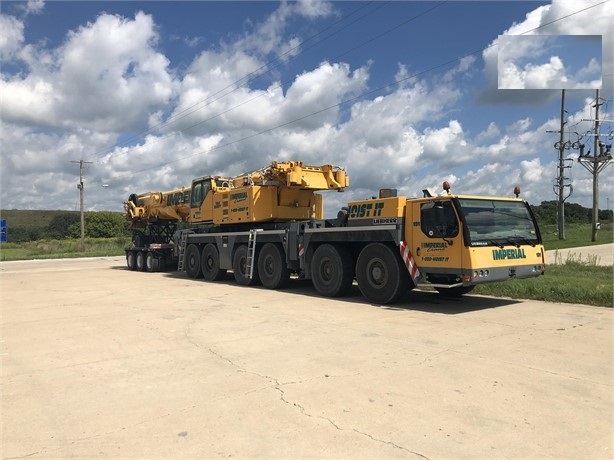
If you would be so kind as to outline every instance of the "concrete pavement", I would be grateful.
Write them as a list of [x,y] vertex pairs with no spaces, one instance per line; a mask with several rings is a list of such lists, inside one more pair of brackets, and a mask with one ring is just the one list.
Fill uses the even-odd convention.
[[612,458],[614,431],[612,309],[577,305],[519,301],[472,296],[454,300],[423,292],[409,293],[399,305],[384,307],[366,304],[355,289],[347,299],[319,298],[305,282],[296,282],[284,292],[236,286],[233,282],[208,283],[169,273],[141,273],[124,270],[124,258],[91,259],[1,263],[2,458],[294,458],[299,457],[376,458]]
[[614,265],[614,244],[605,244],[582,247],[546,251],[546,264],[562,264],[568,261],[577,261],[587,263],[593,263],[597,265]]

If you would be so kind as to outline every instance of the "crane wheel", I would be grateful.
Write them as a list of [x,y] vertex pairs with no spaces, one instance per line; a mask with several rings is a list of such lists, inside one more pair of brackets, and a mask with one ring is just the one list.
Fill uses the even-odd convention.
[[354,272],[352,257],[348,249],[342,246],[334,246],[330,244],[323,244],[316,249],[313,255],[312,270],[312,282],[317,292],[322,295],[328,297],[339,297],[347,294],[353,282]]
[[226,269],[221,269],[220,266],[219,253],[215,245],[211,243],[205,245],[202,252],[201,263],[202,273],[205,280],[212,281],[218,281],[224,278],[226,274]]
[[189,244],[186,249],[185,256],[185,268],[187,275],[191,278],[202,278],[201,264],[201,260],[200,251],[198,246],[194,244]]
[[130,270],[136,270],[136,257],[134,252],[133,251],[129,251],[126,255],[126,259],[127,267]]
[[394,250],[392,246],[380,243],[371,243],[364,247],[358,257],[356,268],[356,276],[359,288],[364,297],[370,302],[377,304],[386,304],[395,302],[410,287],[410,278],[406,268],[403,263],[398,252]]
[[252,277],[250,280],[247,268],[248,250],[247,245],[239,245],[235,251],[232,265],[234,278],[239,285],[250,286],[259,284],[260,280],[258,274],[258,269],[257,264],[254,264],[253,269]]
[[138,251],[136,257],[136,269],[139,271],[143,271],[146,269],[145,264],[146,264],[145,257],[145,253],[142,251]]
[[278,289],[287,286],[290,276],[290,272],[285,263],[285,257],[281,245],[270,243],[266,243],[261,249],[257,259],[258,273],[263,286],[269,289]]
[[149,252],[148,252],[146,256],[146,271],[151,272],[156,272],[160,271],[160,259],[156,258],[153,253]]

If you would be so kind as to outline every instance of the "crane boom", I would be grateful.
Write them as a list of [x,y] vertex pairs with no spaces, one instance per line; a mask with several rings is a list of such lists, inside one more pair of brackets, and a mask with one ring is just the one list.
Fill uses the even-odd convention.
[[279,162],[273,161],[269,166],[250,172],[242,174],[231,179],[233,188],[254,185],[270,186],[269,185],[295,189],[316,190],[341,190],[349,186],[349,178],[342,167],[330,165],[313,166],[305,165],[300,161],[295,161]]

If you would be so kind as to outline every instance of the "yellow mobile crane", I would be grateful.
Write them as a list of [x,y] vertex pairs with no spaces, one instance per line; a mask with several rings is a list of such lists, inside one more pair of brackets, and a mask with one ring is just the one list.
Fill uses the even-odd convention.
[[[454,295],[466,294],[480,283],[541,276],[544,272],[544,250],[537,223],[527,202],[519,197],[494,197],[453,195],[446,181],[443,194],[434,195],[426,189],[420,198],[398,197],[395,189],[381,189],[378,197],[348,202],[334,219],[324,219],[321,190],[342,190],[350,184],[344,169],[330,165],[308,166],[298,161],[272,163],[265,168],[231,178],[207,176],[193,180],[188,198],[182,189],[160,194],[153,205],[145,200],[150,194],[135,196],[126,203],[127,217],[136,231],[133,243],[125,252],[129,269],[156,271],[171,264],[191,277],[214,281],[223,279],[229,269],[238,283],[244,285],[260,284],[273,290],[287,285],[292,274],[311,280],[317,292],[323,296],[336,297],[346,294],[355,280],[364,297],[372,303],[382,304],[394,302],[406,291],[417,286],[428,285],[443,293]],[[156,211],[156,203],[165,208],[172,206],[179,219],[164,219],[172,214],[169,209]],[[177,222],[183,222],[186,228],[175,231]],[[163,241],[156,241],[157,235],[163,235]],[[143,232],[143,222],[150,231]]]
[[138,195],[133,193],[124,204],[125,214],[133,233],[132,244],[126,251],[128,268],[155,272],[177,261],[178,255],[172,240],[180,222],[196,233],[209,232],[216,226],[223,227],[226,232],[232,229],[245,231],[251,223],[266,223],[269,228],[272,223],[323,218],[323,207],[322,196],[314,192],[324,190],[342,190],[349,185],[349,179],[342,168],[330,165],[308,166],[299,161],[278,162],[274,161],[268,166],[233,177],[207,176],[193,179],[191,187],[162,192],[150,192]]

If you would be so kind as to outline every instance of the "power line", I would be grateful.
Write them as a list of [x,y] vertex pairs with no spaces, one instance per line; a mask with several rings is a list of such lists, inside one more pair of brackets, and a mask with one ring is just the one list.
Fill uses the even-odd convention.
[[[210,99],[225,90],[244,80],[257,71],[255,71],[231,84],[206,99],[202,100],[183,110],[170,119],[126,140],[125,142],[136,139],[141,135],[152,131],[156,128],[168,126],[177,121],[184,118],[225,97],[231,94],[241,88],[237,87],[215,99],[211,100]],[[433,6],[371,38],[355,46],[332,58],[334,60],[352,52],[397,29],[406,24],[415,20],[448,2],[445,0]],[[162,141],[168,137],[174,136],[179,132],[184,132],[215,119],[231,111],[263,96],[268,93],[261,93],[221,112],[177,131],[161,136],[156,140],[148,144],[151,145]],[[381,8],[381,6],[363,15],[314,44],[308,47],[303,48],[297,56],[309,49],[333,36]],[[282,88],[293,80],[286,80],[272,87],[272,89]],[[321,34],[320,32],[301,43],[304,43]],[[115,155],[125,155],[131,151],[119,152]],[[208,103],[203,107],[195,108],[206,101]],[[103,155],[110,152],[106,149],[100,152]],[[268,63],[260,67],[262,68],[267,67]],[[327,30],[332,27],[328,27],[322,30]],[[279,64],[270,69],[277,68]],[[293,49],[300,47],[300,44]],[[347,17],[355,13],[357,10]],[[270,62],[280,59],[278,58]],[[342,22],[338,21],[335,24]]]
[[[258,136],[298,122],[327,111],[383,91],[396,86],[400,83],[415,78],[442,68],[448,67],[461,61],[466,58],[483,52],[495,46],[498,44],[494,42],[487,46],[462,55],[461,56],[430,67],[426,69],[398,79],[393,82],[365,92],[319,110],[277,125],[228,142],[209,149],[193,153],[188,155],[135,171],[132,171],[128,174],[116,176],[116,178],[120,178],[158,168],[191,158],[195,156],[199,156]],[[602,2],[586,7],[533,28],[518,34],[519,35],[525,35],[543,28],[554,23],[558,22],[611,1],[612,0],[604,0]],[[186,128],[189,129],[193,127],[222,115],[263,95],[258,95],[215,116]],[[398,28],[396,25],[392,30]]]
[[[360,20],[378,10],[390,2],[381,3],[381,5],[356,19],[349,24],[332,33],[309,47],[303,48],[303,45],[311,41],[333,27],[345,21],[374,2],[369,2],[353,11],[348,15],[321,30],[280,55],[262,65],[257,69],[247,74],[230,84],[207,97],[178,112],[165,121],[161,122],[126,139],[122,144],[139,139],[143,136],[156,130],[170,125],[204,108],[199,106],[205,103],[205,107],[231,94],[241,88],[239,84],[244,83],[248,83],[253,76],[261,75],[265,75],[278,67],[283,61],[283,57],[289,55],[299,48],[302,50],[292,57],[289,61],[296,59],[302,53],[320,43],[328,39]],[[94,156],[103,156],[109,152],[109,148],[94,153]],[[225,90],[231,90],[222,94]],[[116,143],[113,148],[119,146]],[[221,94],[217,99],[215,97]],[[179,130],[180,133],[185,130]],[[276,62],[278,63],[271,67]]]

